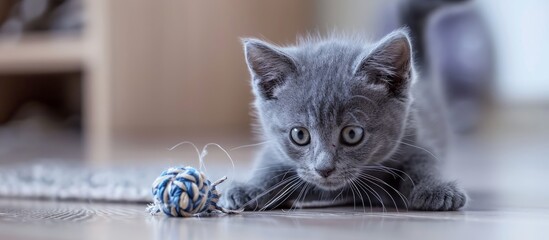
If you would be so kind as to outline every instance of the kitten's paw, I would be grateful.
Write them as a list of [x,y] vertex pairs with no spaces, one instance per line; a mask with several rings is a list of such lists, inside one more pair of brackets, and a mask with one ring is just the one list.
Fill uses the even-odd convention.
[[438,183],[429,182],[427,183],[421,183],[415,186],[410,195],[409,199],[411,208],[419,210],[436,211],[446,211],[457,210],[465,205],[467,196],[464,191],[459,188],[454,182],[436,182]]
[[261,194],[262,190],[259,188],[248,184],[235,182],[229,188],[224,191],[220,200],[220,206],[232,210],[236,210],[244,207],[245,210],[254,210],[259,208],[259,202],[256,198]]

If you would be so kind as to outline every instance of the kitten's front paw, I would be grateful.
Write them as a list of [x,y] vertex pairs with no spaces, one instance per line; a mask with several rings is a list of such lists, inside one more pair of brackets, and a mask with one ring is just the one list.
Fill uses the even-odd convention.
[[227,209],[235,210],[244,207],[245,210],[254,210],[260,207],[257,197],[261,194],[262,190],[261,189],[251,185],[243,183],[238,183],[234,182],[232,186],[225,190],[220,201],[221,206]]
[[465,205],[467,197],[463,190],[459,189],[454,182],[436,182],[438,183],[429,182],[427,183],[420,183],[414,187],[410,195],[409,202],[410,200],[410,207],[414,209],[432,211],[442,211],[457,210]]

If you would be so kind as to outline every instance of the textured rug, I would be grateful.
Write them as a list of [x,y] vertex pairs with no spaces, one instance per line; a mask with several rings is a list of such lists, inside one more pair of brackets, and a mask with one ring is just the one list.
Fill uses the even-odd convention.
[[121,168],[89,169],[83,166],[77,166],[65,164],[51,164],[39,164],[20,166],[3,166],[0,170],[0,197],[21,198],[31,198],[61,200],[100,201],[123,202],[150,202],[152,198],[151,195],[151,185],[155,178],[165,169],[161,167]]
[[[81,165],[46,160],[39,163],[12,165],[4,164],[0,165],[0,197],[9,198],[25,198],[59,200],[96,201],[121,202],[152,202],[151,190],[153,181],[165,170],[172,166],[168,164],[154,164],[126,167],[92,168]],[[225,168],[211,165],[205,173],[208,177],[216,180],[227,175],[231,181],[235,175],[233,171],[227,172]],[[220,190],[229,183],[224,183]]]

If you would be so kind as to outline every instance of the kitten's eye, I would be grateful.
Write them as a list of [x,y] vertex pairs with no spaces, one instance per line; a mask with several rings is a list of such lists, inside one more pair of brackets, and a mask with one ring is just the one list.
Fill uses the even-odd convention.
[[356,126],[348,126],[344,128],[343,127],[340,138],[341,143],[345,145],[352,146],[357,144],[362,140],[364,133],[363,128]]
[[307,129],[302,127],[294,127],[296,128],[292,128],[290,135],[291,140],[296,144],[300,146],[303,146],[309,144],[310,140],[310,135]]

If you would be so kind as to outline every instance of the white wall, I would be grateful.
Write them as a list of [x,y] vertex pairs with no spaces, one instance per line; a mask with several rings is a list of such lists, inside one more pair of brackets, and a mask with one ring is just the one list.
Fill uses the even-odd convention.
[[543,0],[526,0],[518,1],[504,0],[482,0],[477,2],[486,16],[492,29],[496,46],[498,66],[497,92],[499,99],[505,103],[544,103],[549,102],[549,11],[549,1]]

